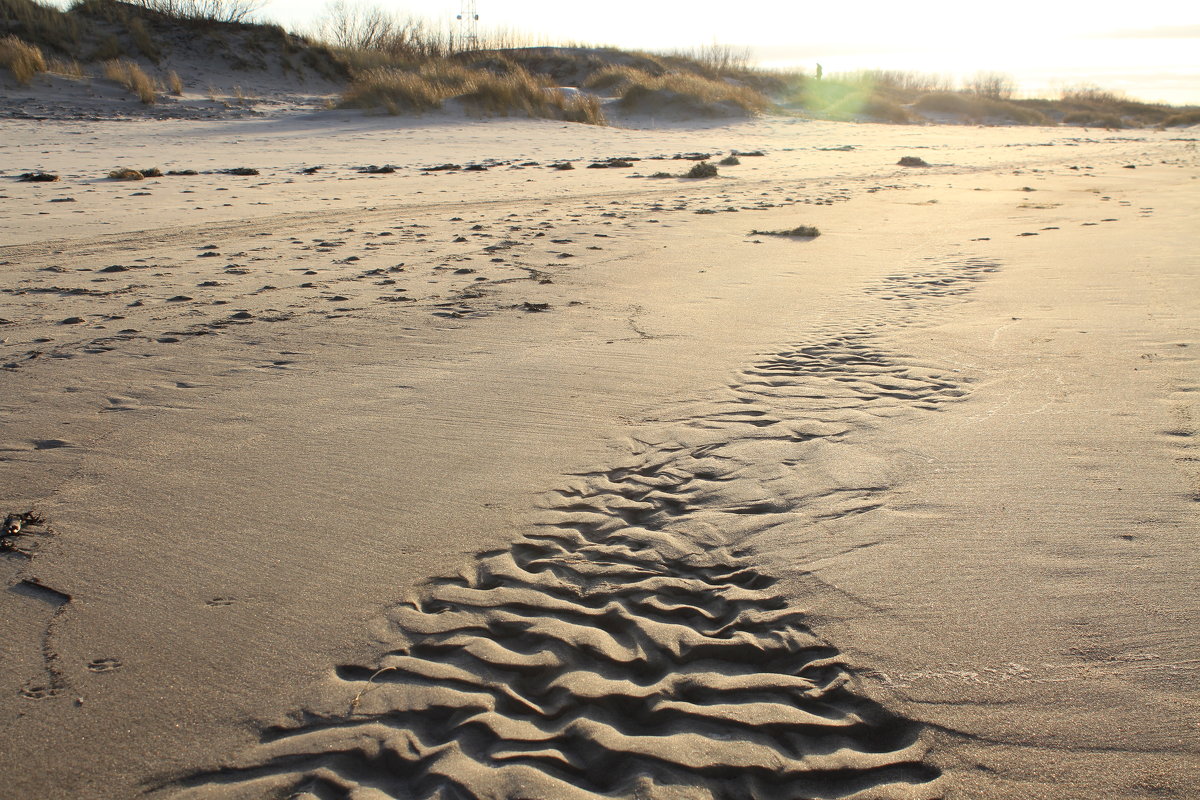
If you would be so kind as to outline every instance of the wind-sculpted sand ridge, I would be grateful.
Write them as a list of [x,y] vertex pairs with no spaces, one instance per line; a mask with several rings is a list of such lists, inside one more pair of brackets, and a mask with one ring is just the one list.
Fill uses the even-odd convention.
[[[888,479],[856,467],[862,435],[882,418],[925,411],[967,394],[961,380],[888,352],[876,334],[860,329],[780,350],[744,370],[724,394],[660,428],[639,432],[629,458],[582,474],[548,495],[533,529],[506,550],[485,553],[458,577],[434,580],[387,613],[387,653],[377,664],[339,666],[323,699],[305,710],[299,723],[269,729],[259,746],[221,771],[193,777],[185,796],[385,797],[488,798],[934,798],[942,795],[938,769],[927,763],[922,727],[869,700],[836,649],[809,630],[805,615],[777,589],[778,581],[755,564],[752,538],[778,524],[870,513],[887,503]],[[996,264],[965,260],[888,281],[909,286],[906,302],[923,292],[928,300],[969,291]],[[918,324],[924,317],[910,316],[892,325]]]
[[435,582],[420,600],[393,609],[389,616],[399,640],[377,669],[347,665],[337,671],[350,701],[341,713],[319,713],[298,730],[274,731],[257,754],[267,765],[233,775],[265,782],[238,786],[241,797],[279,787],[330,798],[370,787],[389,797],[537,797],[658,796],[656,787],[694,786],[705,797],[933,797],[926,785],[937,773],[919,762],[923,751],[915,729],[854,693],[835,650],[811,634],[799,614],[769,590],[774,582],[718,536],[705,540],[661,529],[628,526],[617,516],[609,526],[566,522],[520,541],[511,551],[488,555],[461,579]]

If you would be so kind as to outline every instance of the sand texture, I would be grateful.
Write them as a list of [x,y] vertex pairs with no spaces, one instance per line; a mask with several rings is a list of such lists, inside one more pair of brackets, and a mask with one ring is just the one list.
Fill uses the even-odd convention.
[[[263,119],[8,122],[0,172],[0,357],[4,542],[0,604],[0,798],[155,798],[821,800],[1184,798],[1200,796],[1197,566],[1200,157],[1190,131],[1121,133],[1044,128],[897,127],[766,119],[712,127],[596,128],[533,120],[390,119],[286,113]],[[743,153],[713,179],[679,178],[704,154],[713,162]],[[106,178],[116,166],[195,172],[132,181]],[[801,225],[820,228],[816,239],[767,235]],[[20,183],[19,173],[58,173],[58,182]]]

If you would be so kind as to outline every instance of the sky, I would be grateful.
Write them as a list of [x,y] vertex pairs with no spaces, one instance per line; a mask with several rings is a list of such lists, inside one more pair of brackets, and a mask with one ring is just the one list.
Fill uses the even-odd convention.
[[[740,0],[730,3],[606,0],[597,3],[568,0],[476,0],[481,28],[519,31],[536,40],[598,44],[656,50],[687,49],[714,43],[750,49],[756,62],[767,67],[814,69],[819,61],[827,73],[873,68],[914,70],[963,77],[980,70],[1008,72],[1026,93],[1046,95],[1072,86],[1093,85],[1153,101],[1200,104],[1200,5],[1172,0],[1090,0],[1006,0],[989,4],[956,0],[855,0],[851,2],[800,2],[796,0]],[[461,0],[369,0],[357,3],[450,24],[463,7]],[[267,0],[260,15],[295,29],[310,26],[327,9],[327,0]]]
[[[728,44],[769,46],[830,43],[860,46],[941,44],[953,39],[963,44],[1006,45],[1018,53],[1024,40],[1051,40],[1133,29],[1168,33],[1171,27],[1190,27],[1194,37],[1200,35],[1200,10],[1194,4],[1171,0],[1140,0],[1136,2],[1037,0],[1006,0],[989,4],[952,0],[855,0],[851,2],[799,2],[795,0],[740,0],[736,3],[672,2],[637,0],[606,0],[602,4],[565,0],[476,0],[482,25],[518,29],[559,38],[628,46],[684,47],[717,39]],[[459,0],[382,0],[364,3],[406,14],[450,20],[464,6]],[[263,13],[282,22],[302,23],[322,14],[326,0],[267,0]]]

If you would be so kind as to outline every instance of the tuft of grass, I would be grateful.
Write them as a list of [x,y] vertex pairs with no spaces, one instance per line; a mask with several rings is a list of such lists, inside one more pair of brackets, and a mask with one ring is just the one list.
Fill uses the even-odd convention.
[[145,176],[141,171],[125,167],[114,169],[108,173],[108,178],[113,180],[124,181],[138,181],[143,180]]
[[683,177],[690,178],[705,178],[716,177],[718,173],[717,167],[706,161],[702,161],[695,164]]
[[69,60],[56,57],[47,58],[47,73],[79,79],[87,78],[87,74],[83,67],[78,61],[73,59]]
[[172,94],[176,96],[181,96],[183,93],[183,81],[175,70],[171,70],[167,77],[167,84]]
[[103,69],[105,77],[123,86],[129,91],[137,96],[142,103],[148,105],[152,105],[157,102],[156,84],[139,65],[127,59],[115,59],[104,63]]
[[802,226],[791,229],[777,230],[772,231],[762,230],[752,230],[750,235],[762,235],[806,238],[815,238],[820,235],[820,231],[814,226]]
[[18,82],[23,85],[27,84],[38,74],[47,71],[46,61],[40,48],[24,41],[13,35],[0,38],[0,64],[7,68]]

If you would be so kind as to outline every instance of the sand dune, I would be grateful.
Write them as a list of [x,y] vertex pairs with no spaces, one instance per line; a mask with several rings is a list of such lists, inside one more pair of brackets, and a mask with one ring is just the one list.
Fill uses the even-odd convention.
[[[220,797],[1059,798],[1192,796],[1196,791],[1194,596],[1196,320],[1194,143],[1170,132],[1086,136],[1055,129],[919,129],[763,120],[710,129],[594,129],[532,121],[346,122],[282,120],[19,124],[3,171],[57,170],[57,184],[3,183],[5,437],[0,442],[6,514],[35,509],[47,519],[5,539],[3,767],[15,797]],[[708,180],[647,177],[735,151],[764,151]],[[118,163],[198,172],[124,184],[101,177]],[[814,240],[752,235],[750,231],[819,226]],[[588,169],[620,156],[633,166]],[[897,166],[918,153],[930,167]]]

